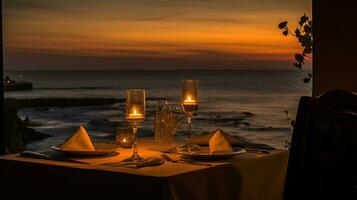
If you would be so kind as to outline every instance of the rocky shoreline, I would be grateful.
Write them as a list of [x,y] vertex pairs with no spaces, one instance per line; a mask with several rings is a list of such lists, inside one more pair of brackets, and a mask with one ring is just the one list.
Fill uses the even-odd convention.
[[[12,153],[19,152],[25,149],[27,144],[35,141],[39,141],[53,136],[42,132],[40,132],[32,127],[42,126],[30,120],[26,116],[22,116],[22,120],[18,115],[18,111],[21,109],[33,108],[37,110],[46,112],[52,108],[50,107],[57,107],[62,108],[71,107],[111,105],[117,103],[121,104],[125,103],[125,99],[103,98],[41,98],[25,99],[5,98],[5,133],[8,153]],[[196,116],[195,121],[202,124],[209,122],[212,124],[228,127],[236,127],[241,126],[245,129],[251,129],[250,124],[247,120],[253,116],[253,114],[249,112],[242,112],[229,117],[219,115],[218,113],[212,113]],[[99,127],[107,132],[115,132],[115,127],[119,126],[118,122],[114,122],[107,119],[92,119],[88,122],[88,126],[94,130]],[[143,127],[140,132],[147,136],[154,136],[153,130]],[[154,113],[153,109],[148,109],[147,112],[148,117],[152,117]],[[163,98],[148,98],[149,101],[154,101]],[[180,131],[177,135],[185,135],[185,131]],[[113,134],[107,137],[113,138]],[[240,138],[242,141],[247,139],[243,138]],[[250,143],[248,140],[246,143]]]
[[5,98],[4,104],[5,106],[4,118],[5,120],[5,127],[6,149],[7,153],[12,153],[19,152],[25,149],[26,145],[31,142],[42,140],[51,136],[47,134],[40,132],[28,127],[31,122],[27,119],[23,120],[19,118],[17,114],[18,110],[24,108],[39,107],[48,107],[52,106],[63,107],[82,106],[105,105],[124,102],[126,99],[102,98],[43,98],[25,99]]

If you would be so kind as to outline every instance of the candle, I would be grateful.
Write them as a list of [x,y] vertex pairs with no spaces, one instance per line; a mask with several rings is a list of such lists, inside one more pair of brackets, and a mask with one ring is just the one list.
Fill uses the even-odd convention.
[[133,135],[132,130],[131,128],[119,128],[118,126],[116,136],[116,143],[120,146],[124,148],[128,148],[132,147],[133,140],[132,139]]
[[192,99],[191,100],[191,96],[189,96],[185,99],[184,100],[183,104],[186,105],[196,105],[197,104],[196,100]]
[[141,119],[139,118],[144,118],[143,114],[140,113],[135,110],[137,109],[134,108],[132,113],[129,113],[129,117],[128,118],[136,119],[138,118]]

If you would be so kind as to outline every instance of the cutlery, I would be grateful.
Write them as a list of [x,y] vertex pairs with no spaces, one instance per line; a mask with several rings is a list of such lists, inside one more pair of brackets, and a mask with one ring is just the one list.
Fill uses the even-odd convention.
[[161,157],[165,160],[172,163],[183,163],[196,165],[203,166],[211,166],[211,164],[207,163],[194,161],[179,159],[180,160],[173,159],[166,154],[162,154]]
[[157,166],[162,165],[165,161],[165,160],[161,158],[157,158],[151,157],[153,158],[148,158],[140,162],[137,161],[125,162],[120,161],[122,162],[107,163],[103,164],[103,165],[115,167],[121,166],[131,168],[140,168],[152,166]]
[[[134,166],[139,164],[139,162],[137,161],[123,162],[121,161],[119,162],[105,163],[101,165],[114,166],[112,167],[124,166],[128,166],[132,165]],[[143,162],[145,162],[144,160]]]
[[81,161],[75,160],[69,158],[63,157],[55,157],[47,154],[31,151],[22,151],[20,154],[21,157],[32,158],[43,159],[55,161],[64,162],[80,164],[89,164],[89,163]]

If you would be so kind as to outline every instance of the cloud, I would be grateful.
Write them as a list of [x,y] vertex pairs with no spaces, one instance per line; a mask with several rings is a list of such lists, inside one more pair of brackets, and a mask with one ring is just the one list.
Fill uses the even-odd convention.
[[169,66],[177,67],[181,65],[203,67],[221,66],[229,68],[253,66],[255,62],[282,63],[288,61],[287,52],[299,48],[295,40],[283,37],[275,25],[281,20],[291,20],[297,18],[296,13],[303,13],[311,8],[307,5],[311,0],[181,0],[108,0],[104,1],[92,0],[5,0],[4,5],[5,14],[4,37],[6,66],[11,67],[26,65],[36,68],[42,67],[88,66],[100,66],[100,62],[107,63],[108,67],[126,68],[130,66],[145,66],[151,68]]
[[49,4],[42,1],[24,0],[6,0],[5,2],[4,0],[4,5],[5,9],[16,10],[58,10],[60,7],[58,3],[57,6],[53,4]]
[[22,70],[101,70],[130,69],[178,69],[182,70],[189,69],[289,69],[291,65],[291,61],[280,61],[254,60],[244,59],[238,60],[206,59],[202,59],[198,57],[143,57],[139,56],[121,57],[86,56],[72,55],[56,55],[27,53],[19,55],[19,54],[12,55],[11,53],[6,55],[6,59],[4,59],[5,66],[5,70],[13,69]]

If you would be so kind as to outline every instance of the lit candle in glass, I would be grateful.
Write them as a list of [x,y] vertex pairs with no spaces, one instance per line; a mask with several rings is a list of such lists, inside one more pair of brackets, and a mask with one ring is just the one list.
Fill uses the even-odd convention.
[[193,113],[191,112],[197,111],[198,107],[198,98],[197,94],[198,86],[198,81],[196,80],[183,80],[182,83],[181,103],[184,107],[186,112]]
[[186,105],[196,105],[196,103],[197,105],[196,100],[192,99],[191,96],[188,96],[184,99],[183,104]]
[[127,159],[123,160],[128,162],[135,161],[139,161],[144,159],[138,154],[137,145],[137,130],[139,126],[143,121],[145,117],[146,104],[145,95],[145,90],[141,89],[128,89],[126,93],[126,111],[125,115],[126,121],[132,128],[133,132],[132,143],[133,149],[133,153],[131,157]]
[[183,147],[186,147],[189,151],[193,150],[193,145],[191,145],[191,141],[190,140],[191,136],[192,118],[192,113],[198,110],[198,97],[197,93],[198,87],[198,81],[196,80],[183,80],[182,83],[181,103],[183,105],[187,118],[188,122],[187,133],[188,133],[187,144]]
[[133,139],[133,133],[132,128],[119,128],[118,126],[117,130],[116,139],[116,143],[123,148],[130,148],[132,147]]
[[138,112],[137,112],[136,108],[133,108],[133,111],[130,113],[129,114],[128,118],[137,119],[144,118],[143,114]]

